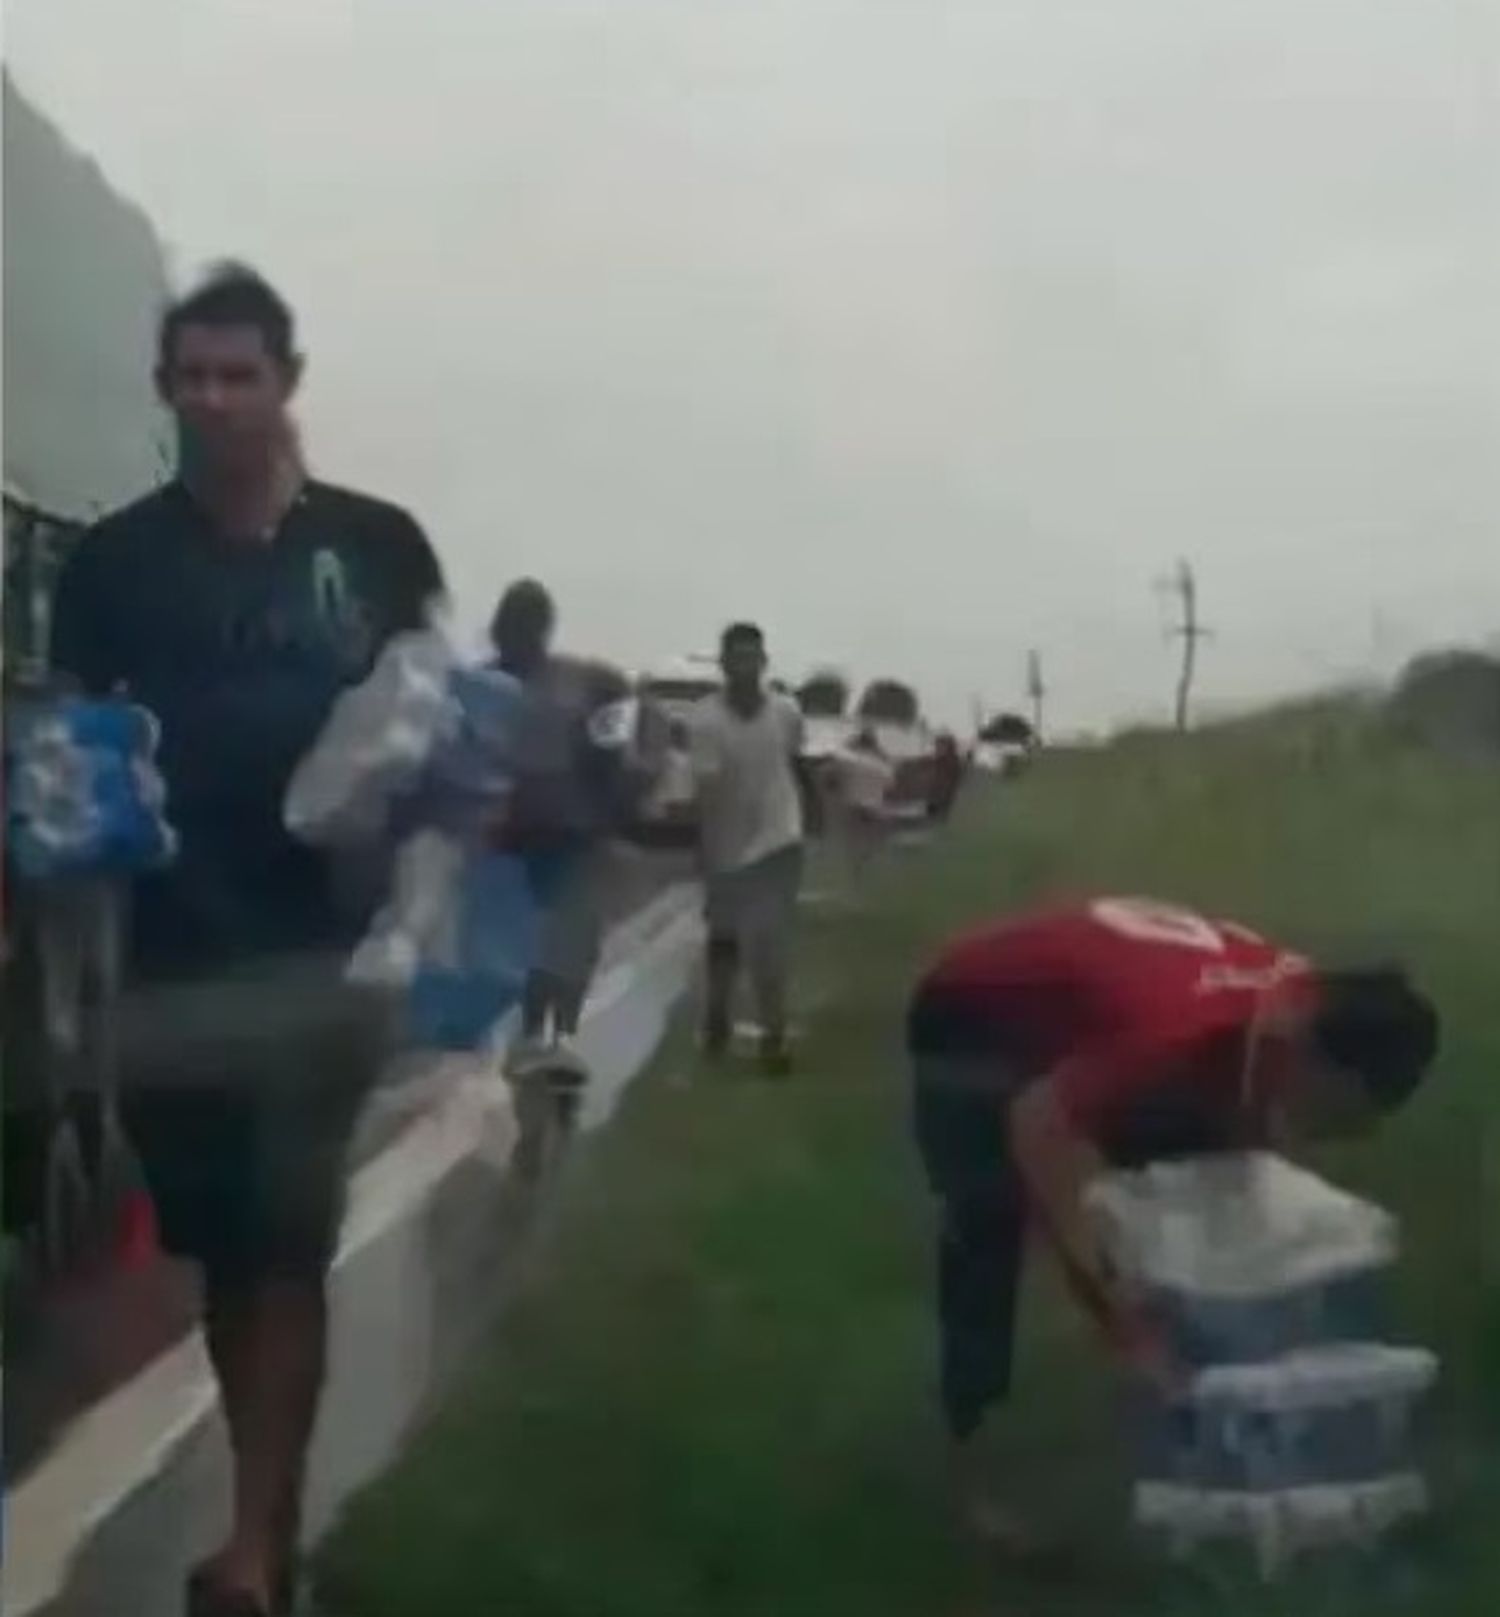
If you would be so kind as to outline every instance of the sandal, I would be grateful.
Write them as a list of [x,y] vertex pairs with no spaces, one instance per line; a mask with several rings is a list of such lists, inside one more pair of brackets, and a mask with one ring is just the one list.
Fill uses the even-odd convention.
[[210,1566],[201,1566],[189,1575],[186,1587],[186,1617],[273,1617],[273,1611],[248,1591],[227,1588],[219,1582]]

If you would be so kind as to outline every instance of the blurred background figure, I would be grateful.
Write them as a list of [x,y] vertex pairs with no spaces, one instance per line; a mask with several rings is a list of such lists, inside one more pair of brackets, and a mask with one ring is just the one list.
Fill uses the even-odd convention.
[[835,757],[832,777],[840,839],[850,886],[856,885],[883,844],[889,829],[888,799],[896,778],[896,770],[885,754],[872,726],[863,724]]
[[714,1059],[727,1053],[732,1033],[732,998],[742,966],[748,973],[759,1019],[762,1066],[769,1075],[783,1075],[791,1066],[787,1032],[791,941],[804,864],[804,798],[812,792],[802,757],[804,720],[792,698],[766,688],[767,659],[763,632],[751,623],[736,623],[721,638],[723,689],[699,702],[690,721],[693,767],[699,800],[701,851],[707,887],[707,1001],[703,1041],[706,1055]]
[[632,764],[633,705],[627,677],[612,665],[559,654],[553,650],[557,611],[549,591],[529,578],[510,585],[499,602],[490,629],[497,665],[525,685],[534,702],[527,729],[526,756],[499,840],[501,846],[525,859],[547,893],[539,949],[523,995],[521,1036],[509,1061],[515,1077],[541,1067],[568,1067],[584,1077],[585,1068],[574,1044],[585,1000],[600,957],[606,883],[610,876],[610,839],[629,819],[645,784]]
[[929,786],[928,811],[930,819],[937,823],[945,823],[950,816],[962,786],[966,768],[966,761],[953,734],[945,729],[935,737]]

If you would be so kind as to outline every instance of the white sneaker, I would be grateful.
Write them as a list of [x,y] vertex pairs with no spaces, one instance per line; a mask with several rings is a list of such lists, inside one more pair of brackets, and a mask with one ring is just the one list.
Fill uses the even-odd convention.
[[517,1079],[524,1078],[546,1068],[552,1061],[552,1047],[544,1037],[536,1036],[529,1037],[518,1036],[507,1050],[504,1066],[506,1076]]
[[586,1081],[589,1075],[589,1065],[571,1037],[564,1036],[558,1038],[547,1052],[546,1063],[549,1070],[575,1078],[580,1082]]

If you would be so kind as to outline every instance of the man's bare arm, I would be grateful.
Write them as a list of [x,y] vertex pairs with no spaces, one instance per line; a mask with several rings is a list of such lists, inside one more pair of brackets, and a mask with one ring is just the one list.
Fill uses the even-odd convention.
[[1088,1184],[1106,1168],[1099,1151],[1072,1126],[1052,1076],[1029,1086],[1011,1106],[1010,1135],[1013,1156],[1030,1196],[1056,1248],[1069,1283],[1081,1304],[1098,1322],[1115,1351],[1138,1374],[1155,1384],[1162,1393],[1172,1395],[1179,1391],[1184,1374],[1171,1351],[1128,1287],[1122,1284],[1106,1254],[1084,1200]]
[[1013,1154],[1028,1193],[1062,1259],[1080,1283],[1106,1299],[1112,1291],[1112,1277],[1095,1229],[1084,1203],[1085,1190],[1106,1166],[1096,1148],[1076,1132],[1067,1116],[1052,1077],[1029,1085],[1010,1107],[1010,1135]]

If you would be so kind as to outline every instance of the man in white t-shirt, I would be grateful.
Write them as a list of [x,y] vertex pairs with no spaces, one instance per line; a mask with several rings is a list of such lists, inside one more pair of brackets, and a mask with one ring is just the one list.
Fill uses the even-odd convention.
[[748,971],[761,1027],[761,1060],[766,1072],[780,1076],[788,1070],[787,999],[791,937],[803,864],[802,714],[793,700],[765,687],[767,661],[762,630],[740,622],[723,632],[720,656],[724,687],[694,708],[690,726],[691,753],[699,803],[701,848],[707,889],[707,1002],[704,1041],[709,1056],[723,1055],[730,1040],[732,997],[741,966]]

